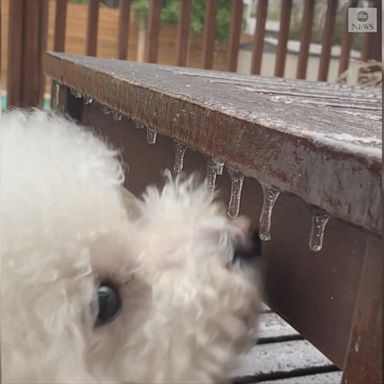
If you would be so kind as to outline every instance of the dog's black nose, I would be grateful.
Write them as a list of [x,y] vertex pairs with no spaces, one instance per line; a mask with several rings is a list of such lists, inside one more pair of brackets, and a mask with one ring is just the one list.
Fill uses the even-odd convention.
[[259,237],[258,231],[253,231],[248,242],[246,244],[242,244],[237,246],[234,253],[233,262],[237,261],[235,260],[251,261],[255,260],[261,256],[261,241]]

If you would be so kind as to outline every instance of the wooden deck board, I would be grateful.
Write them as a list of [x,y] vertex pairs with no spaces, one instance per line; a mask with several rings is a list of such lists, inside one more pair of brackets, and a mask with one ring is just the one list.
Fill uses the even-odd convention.
[[[283,384],[335,384],[340,382],[341,376],[340,371],[330,372],[336,369],[330,360],[329,360],[311,344],[307,341],[300,338],[300,334],[277,314],[272,312],[264,312],[259,316],[258,327],[258,343],[253,347],[249,353],[244,356],[240,357],[239,366],[233,373],[234,383],[246,383]],[[291,340],[289,339],[296,336],[297,340]],[[270,307],[263,305],[265,309]]]
[[280,339],[286,337],[299,336],[299,333],[279,316],[274,313],[263,313],[260,315],[258,331],[259,340],[264,342],[267,340]]
[[341,85],[237,75],[191,69],[67,55],[54,53],[45,55],[45,69],[48,75],[111,108],[156,129],[159,133],[178,140],[206,155],[218,158],[245,175],[276,186],[282,190],[300,197],[309,204],[319,206],[333,216],[380,234],[382,229],[381,200],[381,95],[381,91]]
[[315,368],[332,367],[333,365],[325,356],[306,340],[300,340],[296,341],[291,341],[257,345],[246,355],[241,359],[239,367],[233,373],[233,377],[248,377],[266,375],[286,374]]

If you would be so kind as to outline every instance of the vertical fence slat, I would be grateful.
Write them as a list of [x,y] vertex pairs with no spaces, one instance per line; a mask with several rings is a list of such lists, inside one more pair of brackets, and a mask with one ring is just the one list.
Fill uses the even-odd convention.
[[276,56],[275,71],[275,76],[280,77],[284,76],[285,62],[286,62],[287,46],[289,35],[290,20],[292,7],[292,0],[282,0],[281,14],[280,21],[280,28],[278,38],[278,43]]
[[99,10],[99,0],[89,0],[88,11],[87,22],[86,45],[86,55],[91,56],[97,56],[97,42],[98,32]]
[[68,0],[56,0],[55,22],[54,43],[54,51],[59,52],[64,52],[65,48],[65,42],[66,22],[67,10]]
[[232,0],[231,11],[230,31],[229,35],[228,56],[228,70],[234,72],[237,70],[238,56],[242,24],[243,6],[243,0]]
[[162,7],[162,0],[150,0],[149,13],[148,21],[147,26],[147,35],[145,51],[145,61],[151,63],[156,63],[157,59],[159,44],[160,20],[161,11]]
[[[40,52],[38,42],[39,11],[37,0],[29,0],[25,2],[26,10],[24,22],[24,34],[23,55],[22,57],[24,69],[22,70],[22,91],[23,95],[22,100],[22,106],[26,107],[34,104],[34,98],[37,86],[36,82],[40,83],[40,76],[36,75],[39,73],[38,63],[38,59],[37,57]],[[26,68],[30,69],[27,72],[25,69]],[[35,74],[32,77],[31,74]]]
[[363,33],[363,43],[360,60],[365,61],[371,59],[375,59],[373,60],[381,61],[382,42],[381,38],[382,34],[382,4],[381,0],[372,0],[368,3],[369,7],[373,7],[377,8],[377,32]]
[[40,87],[38,91],[38,99],[39,103],[43,104],[45,91],[45,78],[43,68],[43,55],[47,48],[48,34],[48,28],[49,6],[49,0],[39,1],[40,10],[39,8],[40,13],[39,18],[40,22],[39,23],[40,28],[39,32],[39,36],[40,36],[38,40],[39,44],[39,53],[38,62],[40,81]]
[[298,60],[297,72],[296,77],[299,79],[305,79],[306,77],[307,65],[308,61],[310,44],[311,40],[312,30],[314,16],[315,0],[306,0],[304,3],[303,21],[302,26],[302,31],[300,41],[300,48]]
[[119,9],[118,32],[117,51],[117,55],[118,59],[122,59],[123,60],[127,59],[128,51],[128,38],[130,22],[130,14],[131,0],[120,0]]
[[185,66],[187,62],[188,49],[189,37],[190,18],[192,1],[190,0],[183,0],[180,4],[179,20],[178,27],[178,38],[177,61],[177,66]]
[[267,16],[268,6],[268,0],[258,0],[257,11],[256,18],[257,16],[255,31],[254,36],[252,53],[251,72],[253,74],[260,74],[261,69],[262,57],[264,45],[265,25]]
[[338,0],[328,0],[327,7],[326,17],[323,35],[323,39],[322,46],[319,69],[318,78],[319,81],[326,81],[327,79],[330,61],[331,55],[332,41],[334,33],[338,3]]
[[21,85],[22,63],[23,33],[23,18],[25,5],[24,0],[13,0],[9,2],[9,12],[8,41],[7,88],[7,106],[21,106]]
[[213,64],[214,45],[215,39],[216,20],[217,6],[218,0],[207,0],[206,4],[205,19],[204,33],[203,42],[203,68],[207,69],[211,69]]
[[353,33],[348,32],[348,7],[357,7],[358,0],[351,0],[348,5],[346,9],[345,19],[345,23],[343,29],[342,38],[341,51],[338,74],[342,74],[344,71],[348,69],[350,53],[352,45],[353,39]]

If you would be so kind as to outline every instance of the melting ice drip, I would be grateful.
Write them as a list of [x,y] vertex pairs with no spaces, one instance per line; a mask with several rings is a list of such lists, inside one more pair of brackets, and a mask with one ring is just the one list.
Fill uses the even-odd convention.
[[231,192],[230,199],[228,207],[228,215],[232,218],[236,218],[238,215],[240,207],[241,194],[244,180],[244,175],[241,174],[241,172],[229,169],[228,169],[231,179]]
[[122,114],[117,111],[112,111],[112,117],[114,121],[121,121],[122,119]]
[[271,236],[270,232],[271,226],[271,220],[273,208],[280,194],[280,190],[276,187],[263,184],[261,184],[263,193],[263,204],[261,214],[259,220],[259,236],[262,241],[267,241],[271,240]]
[[109,115],[113,112],[112,111],[109,107],[105,106],[102,107],[102,111],[105,115]]
[[215,190],[216,180],[217,175],[222,175],[224,166],[224,163],[214,158],[212,158],[208,160],[207,169],[207,178],[208,186],[212,194],[213,194]]
[[79,99],[83,97],[81,93],[82,92],[80,92],[76,90],[71,88],[70,91],[71,95],[75,97],[75,98],[79,98]]
[[176,141],[175,146],[176,144],[175,153],[174,164],[173,171],[174,175],[178,174],[182,171],[184,162],[184,158],[187,147],[185,144]]
[[85,105],[89,105],[93,103],[93,99],[90,97],[84,97],[84,103]]
[[156,143],[157,135],[157,130],[148,126],[147,127],[147,140],[148,144],[154,144]]
[[329,219],[329,215],[323,210],[317,207],[313,207],[312,212],[312,220],[310,236],[309,243],[309,247],[311,251],[317,252],[321,250],[322,248],[325,228],[327,223]]

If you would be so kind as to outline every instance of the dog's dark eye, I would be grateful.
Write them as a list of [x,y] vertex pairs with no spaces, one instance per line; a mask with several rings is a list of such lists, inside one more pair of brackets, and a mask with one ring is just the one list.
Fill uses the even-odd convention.
[[95,324],[96,327],[102,326],[110,322],[115,318],[121,307],[121,299],[117,288],[112,284],[108,282],[104,282],[99,285],[97,290],[98,302],[98,313]]

